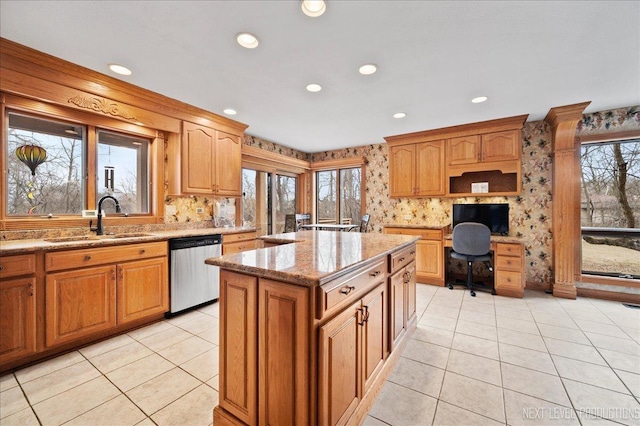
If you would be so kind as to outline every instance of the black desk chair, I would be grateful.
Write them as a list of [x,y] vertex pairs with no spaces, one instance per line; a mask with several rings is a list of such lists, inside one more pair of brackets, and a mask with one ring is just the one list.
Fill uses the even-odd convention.
[[311,223],[311,214],[309,213],[304,213],[302,214],[295,214],[295,223],[296,221],[295,228],[296,233],[299,229],[300,225],[307,225]]
[[295,232],[297,231],[297,227],[295,215],[293,214],[286,214],[285,217],[284,229],[283,233]]
[[[485,225],[479,223],[466,222],[455,225],[452,236],[452,247],[451,256],[452,258],[466,261],[468,269],[466,283],[462,281],[456,282],[455,284],[464,283],[470,291],[470,296],[475,297],[475,293],[474,289],[483,290],[490,290],[492,294],[496,294],[493,284],[490,286],[473,282],[472,265],[474,261],[481,261],[486,263],[490,271],[494,270],[489,263],[491,259],[490,248],[490,241],[491,233],[489,228]],[[453,289],[453,283],[449,283],[448,288]]]

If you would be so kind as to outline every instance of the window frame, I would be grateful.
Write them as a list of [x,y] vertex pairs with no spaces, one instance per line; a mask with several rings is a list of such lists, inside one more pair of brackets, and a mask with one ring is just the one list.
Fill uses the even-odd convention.
[[64,228],[88,226],[90,218],[81,218],[81,214],[62,214],[51,217],[44,216],[32,217],[25,215],[8,215],[6,201],[6,178],[7,162],[4,154],[7,150],[8,112],[32,116],[39,118],[53,120],[63,120],[86,128],[86,144],[83,161],[86,166],[84,171],[85,187],[83,197],[85,201],[84,209],[95,209],[97,204],[96,195],[96,177],[97,133],[98,129],[119,133],[149,140],[148,162],[149,194],[149,212],[144,214],[131,214],[127,217],[109,217],[110,226],[164,223],[164,215],[164,161],[165,141],[167,135],[163,132],[148,128],[142,125],[126,122],[113,118],[76,110],[13,95],[2,93],[4,100],[1,107],[2,133],[0,140],[0,149],[3,154],[0,160],[0,166],[5,173],[0,181],[0,192],[3,198],[0,204],[0,230],[26,230],[50,228]]
[[364,157],[356,157],[354,158],[340,159],[315,162],[311,164],[312,178],[312,218],[313,222],[317,222],[317,172],[324,171],[335,170],[337,178],[336,186],[337,190],[336,199],[336,223],[340,223],[341,205],[340,183],[341,169],[361,168],[361,186],[360,209],[360,217],[365,214],[366,208],[366,170]]

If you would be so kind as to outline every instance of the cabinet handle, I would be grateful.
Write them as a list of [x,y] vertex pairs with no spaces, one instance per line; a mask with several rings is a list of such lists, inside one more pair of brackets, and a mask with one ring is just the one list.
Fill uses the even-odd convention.
[[28,294],[29,296],[33,296],[33,284],[29,284],[28,290]]
[[348,295],[351,291],[355,290],[355,287],[353,286],[347,286],[343,288],[339,291],[343,294]]
[[379,275],[380,273],[380,271],[375,271],[373,272],[372,273],[371,271],[370,276],[375,277]]
[[4,270],[4,265],[0,265],[0,271]]
[[415,255],[416,252],[415,251],[411,251],[410,254],[411,255]]
[[87,261],[91,260],[91,256],[89,255],[85,255],[84,260]]
[[124,269],[122,267],[118,267],[118,278],[121,282],[124,278]]
[[141,249],[140,252],[140,254],[143,254],[147,251],[145,249]]
[[358,325],[363,326],[365,322],[368,322],[369,314],[368,308],[366,305],[362,308],[358,308],[357,310],[360,311],[360,320],[358,321]]
[[399,259],[399,262],[403,262],[405,259],[406,258],[402,257]]

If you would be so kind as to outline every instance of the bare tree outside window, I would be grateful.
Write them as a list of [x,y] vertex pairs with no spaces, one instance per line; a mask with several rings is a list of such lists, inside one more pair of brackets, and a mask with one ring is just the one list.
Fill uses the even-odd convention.
[[633,140],[583,145],[581,152],[581,164],[582,168],[581,223],[583,232],[582,271],[619,276],[640,276],[640,234],[638,230],[640,222],[640,141]]

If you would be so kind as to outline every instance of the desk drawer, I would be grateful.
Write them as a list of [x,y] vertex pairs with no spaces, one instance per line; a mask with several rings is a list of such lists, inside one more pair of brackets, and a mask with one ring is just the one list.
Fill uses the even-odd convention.
[[503,270],[522,271],[522,263],[523,261],[521,257],[511,256],[497,256],[495,259],[495,269]]
[[393,272],[405,266],[415,259],[416,251],[415,245],[414,247],[410,247],[399,252],[392,254],[390,258],[389,272]]
[[336,279],[336,280],[319,287],[319,291],[317,315],[318,319],[322,318],[326,312],[339,305],[346,304],[362,296],[364,290],[371,288],[377,283],[386,281],[386,259],[382,259],[362,271],[358,271],[349,276]]
[[507,271],[497,270],[495,276],[495,287],[496,291],[500,294],[500,290],[521,290],[523,287],[523,276],[521,272]]
[[499,256],[515,256],[522,257],[522,245],[518,244],[502,243],[496,243],[496,254]]
[[130,261],[155,257],[167,256],[167,242],[134,244],[119,246],[114,246],[99,248],[83,249],[46,253],[45,258],[45,266],[47,271],[54,271],[59,270],[93,266],[104,264]]

